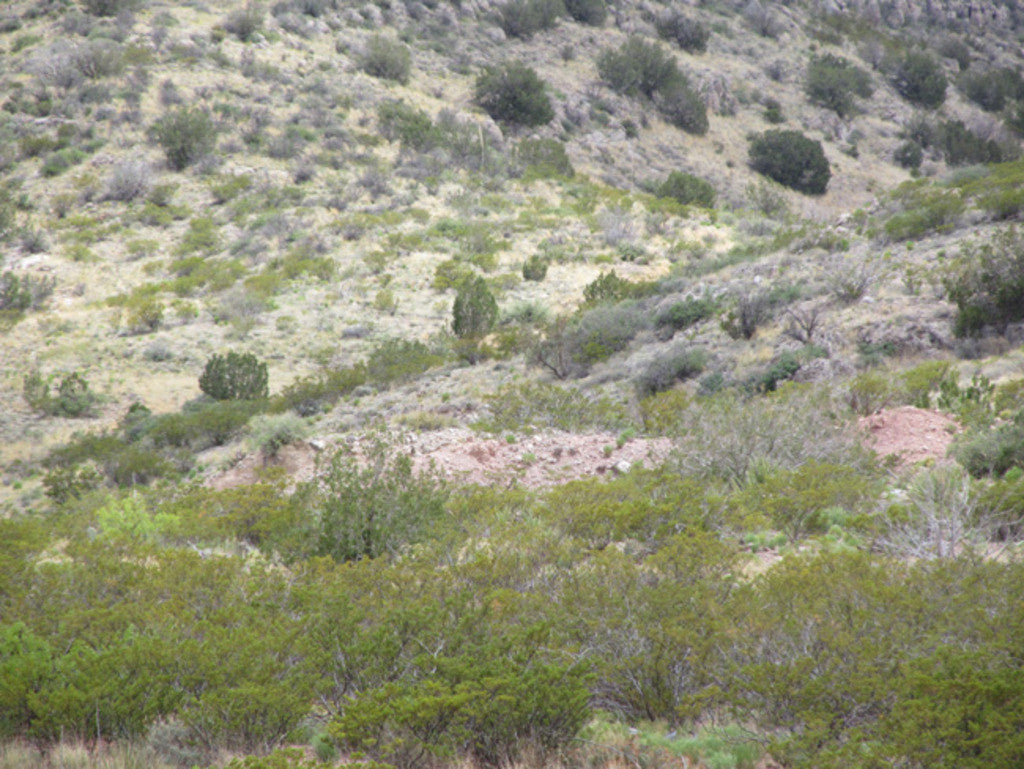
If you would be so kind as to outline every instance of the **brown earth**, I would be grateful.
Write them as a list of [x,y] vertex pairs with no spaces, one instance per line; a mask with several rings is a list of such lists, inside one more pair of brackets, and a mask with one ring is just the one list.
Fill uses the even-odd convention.
[[956,420],[947,415],[935,411],[920,409],[910,405],[897,408],[885,410],[858,420],[858,425],[867,435],[866,444],[881,457],[896,456],[899,466],[907,466],[930,460],[941,462],[946,461],[948,449],[960,427]]

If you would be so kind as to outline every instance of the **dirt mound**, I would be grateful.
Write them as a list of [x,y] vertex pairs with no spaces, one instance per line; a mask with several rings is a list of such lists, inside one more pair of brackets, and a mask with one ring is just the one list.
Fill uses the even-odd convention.
[[901,466],[911,465],[928,460],[944,461],[953,439],[960,428],[959,424],[950,416],[934,411],[907,406],[885,410],[858,420],[859,427],[868,435],[866,444],[882,457],[894,455]]

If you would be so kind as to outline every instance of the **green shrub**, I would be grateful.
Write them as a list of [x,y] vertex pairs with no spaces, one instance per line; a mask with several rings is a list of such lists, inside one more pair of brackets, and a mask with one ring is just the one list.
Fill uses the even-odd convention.
[[411,456],[400,452],[384,435],[374,435],[362,449],[360,460],[343,450],[334,454],[324,472],[298,490],[300,508],[310,510],[317,525],[312,553],[344,561],[398,554],[403,548],[422,540],[444,513],[448,492],[442,483],[429,473],[414,473]]
[[562,0],[509,0],[498,9],[498,24],[509,37],[528,39],[540,31],[552,28],[560,17],[566,10]]
[[194,452],[202,451],[213,446],[224,445],[238,435],[261,406],[260,402],[237,400],[211,402],[187,405],[181,412],[155,416],[136,427],[139,439],[145,438],[156,447],[187,448]]
[[1008,324],[1024,319],[1024,238],[1014,226],[1002,231],[985,243],[964,245],[958,260],[943,281],[949,299],[956,304],[958,310],[953,332],[959,337],[976,335],[987,325],[1004,331]]
[[132,10],[138,6],[139,0],[83,0],[83,5],[88,12],[96,16],[113,17],[118,15],[123,12]]
[[539,282],[544,280],[547,273],[549,262],[548,258],[540,254],[535,254],[527,259],[523,264],[522,269],[522,273],[524,280],[534,281]]
[[636,383],[641,395],[647,396],[669,389],[678,382],[693,378],[702,373],[707,363],[707,353],[703,350],[691,348],[688,343],[676,347],[651,361],[637,378]]
[[267,363],[258,361],[252,353],[239,353],[232,351],[224,355],[216,354],[208,360],[199,379],[200,390],[215,400],[250,400],[265,399],[268,394],[268,380]]
[[656,193],[659,197],[672,198],[685,205],[695,205],[706,208],[710,208],[714,206],[716,198],[715,188],[707,181],[688,173],[674,171],[658,186]]
[[944,122],[940,128],[940,138],[939,143],[943,150],[948,165],[958,165],[988,163],[998,163],[1005,159],[1003,155],[1003,150],[996,141],[984,138],[967,128],[963,122],[958,120]]
[[666,121],[688,133],[699,136],[707,133],[709,126],[706,106],[702,98],[692,86],[683,74],[679,75],[660,88],[654,96],[654,103]]
[[371,351],[366,363],[366,377],[368,381],[381,385],[406,382],[435,367],[444,362],[444,357],[434,353],[422,342],[396,339],[386,339],[381,342]]
[[73,418],[91,416],[98,399],[82,375],[75,371],[61,378],[54,393],[51,386],[54,377],[45,377],[38,371],[33,371],[25,375],[23,382],[23,396],[30,407],[49,416],[60,416]]
[[893,86],[902,97],[912,104],[931,109],[939,108],[945,100],[946,96],[947,81],[940,62],[927,53],[912,50],[894,64],[890,80]]
[[573,432],[591,429],[617,430],[629,426],[630,419],[625,407],[604,396],[582,391],[572,386],[563,386],[542,382],[532,382],[521,384],[504,386],[493,394],[485,397],[489,417],[482,420],[474,426],[489,432],[521,431],[529,429],[554,429]]
[[512,125],[531,126],[543,125],[553,120],[554,112],[546,92],[546,86],[533,69],[520,62],[508,62],[501,65],[486,68],[477,78],[474,91],[475,102],[496,121]]
[[617,302],[632,298],[640,298],[654,292],[656,288],[655,283],[633,282],[619,277],[616,272],[612,270],[606,273],[602,273],[584,288],[584,306],[591,307],[604,303]]
[[477,276],[467,280],[460,285],[454,302],[452,326],[453,333],[461,339],[482,337],[489,333],[496,321],[498,312],[497,304],[486,283],[482,277]]
[[256,415],[249,423],[250,440],[265,457],[273,457],[283,447],[301,440],[308,434],[308,428],[305,420],[296,414],[286,413],[269,415]]
[[680,48],[690,53],[704,53],[707,48],[707,44],[710,34],[708,27],[700,21],[689,16],[678,10],[672,10],[657,18],[655,26],[659,36],[674,43]]
[[904,141],[896,150],[894,154],[894,161],[904,169],[915,170],[919,168],[923,159],[923,150],[919,144],[913,141]]
[[164,151],[171,168],[179,171],[213,152],[217,136],[217,130],[209,113],[205,109],[184,107],[172,111],[153,124],[153,135]]
[[831,110],[841,117],[849,115],[854,107],[854,97],[868,98],[872,92],[869,74],[846,59],[830,54],[818,56],[813,56],[808,65],[805,83],[805,91],[812,102]]
[[679,79],[681,75],[674,58],[655,43],[646,43],[642,37],[632,36],[619,49],[607,49],[598,56],[597,65],[600,76],[616,91],[625,95],[636,96],[641,95],[652,98],[656,92]]
[[400,100],[388,100],[378,106],[378,119],[382,135],[389,140],[399,140],[404,147],[425,152],[437,146],[441,139],[440,133],[427,113]]
[[574,20],[580,23],[597,27],[602,26],[607,16],[607,9],[606,0],[565,0],[566,13]]
[[912,187],[907,189],[904,199],[905,211],[890,218],[884,225],[885,235],[894,240],[904,240],[920,237],[928,233],[948,230],[967,207],[963,197],[957,190],[931,189]]
[[993,112],[1001,112],[1010,100],[1021,100],[1024,96],[1024,80],[1018,70],[1012,68],[1004,67],[985,70],[971,69],[962,73],[958,79],[957,84],[966,97],[986,111]]
[[517,144],[515,149],[516,157],[523,167],[525,176],[530,179],[558,177],[573,178],[575,171],[567,154],[563,143],[555,139],[524,139]]
[[783,185],[804,193],[818,195],[824,193],[831,177],[830,167],[820,142],[811,140],[796,130],[770,130],[755,137],[750,143],[749,156],[752,167],[758,172]]
[[365,366],[358,365],[353,367],[331,370],[299,379],[283,389],[273,400],[270,410],[278,413],[289,409],[304,417],[313,416],[366,382],[367,374]]
[[231,12],[223,23],[224,30],[235,35],[241,42],[250,42],[262,27],[264,19],[264,10],[260,5],[250,0],[246,5]]
[[735,306],[731,309],[721,323],[722,329],[734,339],[751,339],[759,327],[771,317],[772,307],[772,302],[767,292],[762,291],[755,293],[743,293],[737,298]]
[[955,442],[952,452],[959,463],[972,475],[976,477],[990,476],[1001,477],[1013,468],[1024,468],[1024,410],[1018,412],[1011,422],[999,424],[994,427],[983,426],[965,434]]
[[362,70],[371,76],[404,84],[408,82],[411,70],[411,53],[409,48],[403,43],[380,34],[374,34],[367,43],[366,50],[359,62]]
[[718,312],[719,304],[713,297],[706,295],[701,297],[686,297],[683,301],[674,303],[658,314],[656,321],[658,326],[668,326],[676,330],[684,330],[702,321],[714,316]]

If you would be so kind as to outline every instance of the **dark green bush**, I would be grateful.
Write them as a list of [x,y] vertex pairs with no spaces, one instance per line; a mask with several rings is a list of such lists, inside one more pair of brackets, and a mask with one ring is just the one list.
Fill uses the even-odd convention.
[[893,86],[902,97],[912,104],[931,109],[937,108],[945,102],[947,82],[940,62],[927,53],[912,50],[894,64],[890,80]]
[[764,102],[764,107],[763,116],[765,120],[771,124],[775,125],[785,122],[785,117],[782,111],[782,106],[776,99],[769,97]]
[[690,53],[704,53],[707,48],[707,44],[710,34],[708,27],[702,22],[674,9],[659,17],[655,23],[656,30],[663,39],[673,42],[680,48]]
[[549,264],[548,258],[540,254],[535,254],[524,262],[522,268],[522,272],[524,280],[534,281],[538,282],[543,281],[546,276]]
[[943,281],[948,297],[957,305],[957,316],[954,327],[955,334],[959,337],[978,335],[986,325],[1003,331],[1009,323],[1024,320],[1024,238],[1014,226],[983,243],[965,245],[957,262]]
[[186,448],[194,452],[202,451],[214,446],[223,445],[239,435],[254,414],[261,410],[262,404],[256,401],[236,400],[189,404],[179,413],[171,413],[152,417],[137,428],[138,439],[145,439],[160,448]]
[[642,37],[632,36],[619,49],[607,49],[598,56],[597,65],[600,76],[617,92],[632,96],[642,95],[651,98],[657,92],[680,78],[681,74],[673,57],[664,51],[661,46],[655,43],[646,43]]
[[390,80],[404,84],[408,82],[411,70],[411,54],[409,48],[403,42],[378,34],[374,34],[367,43],[366,50],[359,62],[362,70],[373,77]]
[[1005,67],[985,70],[972,69],[962,73],[958,79],[957,84],[966,97],[986,111],[993,112],[1001,112],[1010,100],[1021,100],[1024,96],[1024,78],[1017,69]]
[[501,65],[486,68],[476,80],[474,94],[475,102],[495,120],[502,123],[525,126],[541,126],[554,119],[554,111],[546,92],[546,86],[533,69],[520,62],[508,62]]
[[962,165],[984,163],[996,163],[1004,160],[1002,148],[996,141],[983,138],[967,128],[963,122],[958,120],[944,122],[940,128],[940,145],[943,150],[948,165]]
[[709,126],[706,106],[702,98],[692,86],[683,74],[679,75],[658,90],[654,97],[654,102],[659,111],[668,122],[688,133],[699,136],[707,133]]
[[911,170],[918,169],[923,159],[923,151],[921,147],[918,143],[911,141],[904,141],[896,150],[894,154],[894,159],[898,165],[905,169]]
[[952,453],[964,468],[975,477],[990,476],[1001,477],[1012,468],[1024,466],[1024,411],[1019,411],[1013,421],[992,427],[986,425],[967,433],[955,442]]
[[217,130],[209,113],[204,109],[183,107],[168,113],[153,125],[153,135],[164,151],[170,166],[175,170],[181,170],[213,152],[217,136]]
[[356,388],[366,382],[367,374],[365,366],[358,365],[354,367],[330,370],[296,380],[273,399],[270,410],[277,413],[291,409],[301,416],[311,416],[319,413]]
[[83,5],[88,12],[96,16],[113,17],[118,15],[123,12],[132,10],[138,6],[140,0],[83,0]]
[[528,39],[536,33],[553,27],[559,17],[565,13],[565,7],[562,0],[509,0],[498,9],[498,24],[509,37]]
[[252,353],[237,353],[232,351],[224,355],[216,354],[208,360],[199,379],[199,385],[202,392],[216,400],[252,400],[265,399],[268,394],[268,375],[266,362],[259,362]]
[[566,11],[571,18],[580,23],[597,27],[602,26],[607,16],[607,6],[605,0],[565,0]]
[[758,172],[785,186],[807,194],[824,194],[831,176],[830,166],[820,142],[812,140],[795,130],[770,130],[755,137],[750,143],[749,156],[752,167]]
[[458,338],[478,338],[486,335],[493,328],[498,312],[497,304],[484,279],[479,275],[463,282],[459,288],[453,306],[452,331]]
[[672,198],[685,205],[695,205],[706,208],[710,208],[714,206],[716,198],[715,188],[708,182],[698,177],[688,173],[673,171],[658,187],[656,193],[659,197]]
[[835,112],[841,117],[849,116],[855,105],[855,97],[867,98],[871,95],[872,89],[869,74],[844,58],[829,54],[813,56],[808,65],[805,83],[805,91],[812,102]]

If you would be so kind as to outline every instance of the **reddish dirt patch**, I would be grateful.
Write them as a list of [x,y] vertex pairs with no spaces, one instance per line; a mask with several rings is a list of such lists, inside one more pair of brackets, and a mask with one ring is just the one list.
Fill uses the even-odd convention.
[[867,445],[883,458],[895,454],[901,467],[929,460],[944,461],[951,443],[960,428],[958,423],[947,415],[934,411],[907,406],[885,410],[858,420],[859,427],[867,434]]
[[[453,428],[433,432],[410,434],[402,439],[401,450],[412,455],[415,469],[423,471],[433,466],[441,475],[454,481],[505,486],[518,484],[531,488],[542,488],[586,477],[612,475],[626,472],[638,462],[650,467],[665,459],[673,445],[668,439],[631,439],[618,446],[616,435],[603,433],[579,435],[561,432],[542,433],[530,436],[515,436],[512,440],[484,437],[468,429]],[[335,447],[315,442],[284,447],[275,458],[265,461],[258,455],[248,455],[228,470],[208,480],[210,488],[225,489],[256,482],[262,467],[280,467],[296,482],[310,480],[315,470],[317,457],[321,452],[329,456]],[[351,446],[359,455],[361,442],[357,441]]]

